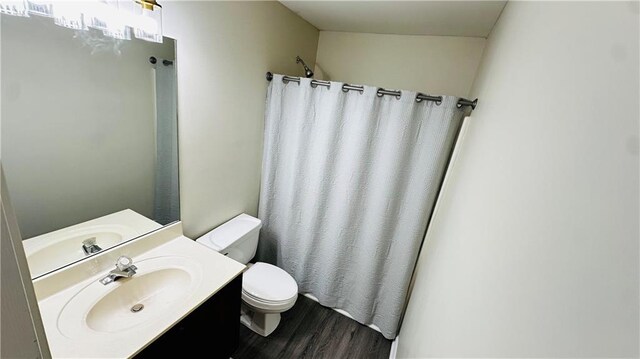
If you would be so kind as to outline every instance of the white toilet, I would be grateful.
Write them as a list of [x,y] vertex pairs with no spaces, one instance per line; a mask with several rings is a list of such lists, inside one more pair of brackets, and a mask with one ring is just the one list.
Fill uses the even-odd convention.
[[[280,321],[281,313],[293,307],[297,299],[298,287],[294,279],[282,269],[268,263],[258,262],[250,266],[243,274],[241,322],[256,333],[266,337],[275,330]],[[248,264],[255,255],[257,249],[261,220],[245,214],[241,214],[216,228],[196,240],[198,242],[244,264]]]

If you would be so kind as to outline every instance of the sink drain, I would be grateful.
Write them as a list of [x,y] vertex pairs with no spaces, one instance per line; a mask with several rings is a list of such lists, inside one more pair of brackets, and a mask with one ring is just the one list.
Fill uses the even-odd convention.
[[136,304],[132,306],[130,310],[132,311],[130,312],[136,313],[144,309],[144,305],[142,304]]

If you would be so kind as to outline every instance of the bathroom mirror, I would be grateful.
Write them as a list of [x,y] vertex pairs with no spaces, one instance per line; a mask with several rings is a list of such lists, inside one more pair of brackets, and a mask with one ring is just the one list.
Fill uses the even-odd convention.
[[1,153],[7,184],[16,214],[32,278],[37,277],[179,220],[176,89],[175,64],[175,41],[165,37],[163,43],[154,43],[136,39],[125,40],[113,39],[96,30],[78,31],[55,25],[52,19],[36,17],[26,18],[1,15]]

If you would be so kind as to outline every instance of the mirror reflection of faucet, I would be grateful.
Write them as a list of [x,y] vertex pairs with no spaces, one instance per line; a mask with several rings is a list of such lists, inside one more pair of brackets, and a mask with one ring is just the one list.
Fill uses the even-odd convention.
[[86,256],[87,256],[91,254],[96,253],[102,250],[102,248],[101,247],[97,245],[95,236],[90,238],[86,239],[82,242],[82,248],[85,255]]
[[136,274],[137,266],[133,265],[133,261],[130,257],[124,256],[120,256],[116,263],[116,269],[110,271],[108,275],[98,281],[104,285],[111,283],[121,278],[129,278]]

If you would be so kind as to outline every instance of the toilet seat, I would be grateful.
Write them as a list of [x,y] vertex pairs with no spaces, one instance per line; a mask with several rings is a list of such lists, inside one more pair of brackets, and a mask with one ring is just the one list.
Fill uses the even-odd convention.
[[264,313],[281,313],[288,310],[293,307],[296,302],[297,296],[290,300],[276,303],[267,303],[256,299],[246,295],[246,293],[242,293],[242,299],[243,303],[254,310]]
[[242,298],[247,304],[256,308],[274,311],[283,311],[291,308],[297,299],[298,291],[298,286],[294,279],[287,272],[276,266],[267,263],[257,262],[248,269],[243,275]]
[[255,296],[243,290],[242,293],[243,299],[244,297],[249,298],[249,299],[258,303],[261,303],[265,305],[277,305],[287,303],[296,298],[298,296],[294,296],[292,297],[287,299],[277,300],[266,300],[266,299]]

